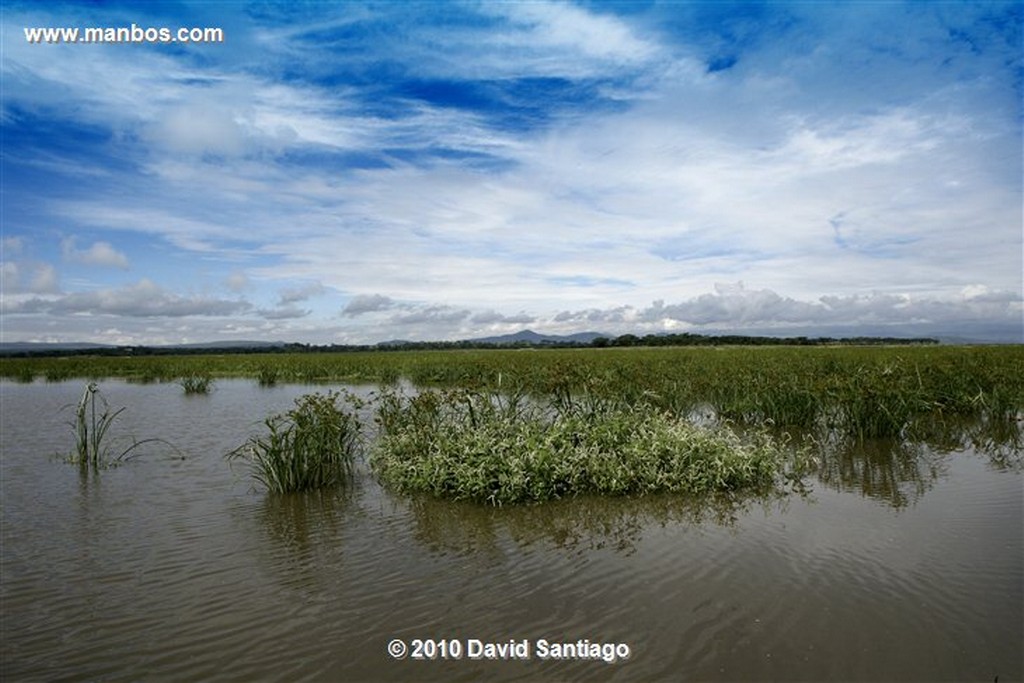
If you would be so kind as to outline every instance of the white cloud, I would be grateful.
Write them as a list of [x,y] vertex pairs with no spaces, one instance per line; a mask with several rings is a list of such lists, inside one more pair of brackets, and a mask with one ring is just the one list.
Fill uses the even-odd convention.
[[485,324],[489,325],[498,323],[511,324],[530,324],[536,321],[536,317],[523,311],[516,314],[506,315],[493,310],[481,311],[472,315],[469,322],[480,324]]
[[61,249],[63,257],[66,261],[78,263],[91,266],[117,268],[125,270],[129,269],[129,262],[127,256],[113,247],[110,243],[99,240],[86,249],[77,249],[75,237],[67,237],[61,241]]
[[17,263],[10,261],[2,261],[0,264],[0,289],[4,294],[9,295],[18,291],[20,284],[20,270]]
[[323,285],[319,282],[311,282],[298,287],[288,288],[283,289],[280,294],[280,303],[281,305],[298,303],[320,295],[326,291]]
[[650,41],[637,36],[632,27],[615,17],[597,14],[570,4],[540,1],[486,5],[481,9],[504,16],[510,23],[510,27],[491,39],[492,44],[516,48],[518,54],[535,54],[536,67],[539,68],[545,56],[550,63],[548,69],[569,68],[587,60],[596,60],[602,69],[646,62],[658,54],[657,47]]
[[59,292],[57,272],[53,266],[48,264],[38,264],[32,267],[32,273],[28,289],[29,292],[42,294]]
[[[90,163],[39,141],[34,173],[69,174],[84,184],[73,194],[49,183],[47,202],[16,202],[34,212],[21,225],[54,225],[102,240],[80,250],[71,237],[61,250],[69,262],[127,268],[117,233],[134,233],[133,266],[167,286],[151,294],[172,314],[203,302],[233,305],[231,298],[169,294],[200,281],[248,293],[259,306],[218,315],[242,315],[237,331],[390,338],[398,331],[443,338],[488,326],[539,324],[588,327],[834,324],[844,318],[874,324],[942,320],[957,326],[954,313],[1012,323],[1021,283],[1020,157],[1019,83],[1007,76],[1018,50],[986,16],[996,10],[921,6],[828,7],[789,5],[766,12],[770,21],[705,25],[692,19],[718,11],[704,6],[657,5],[616,16],[612,8],[541,2],[455,6],[451,21],[429,19],[387,6],[267,12],[284,23],[237,17],[245,50],[182,54],[141,48],[125,61],[122,51],[31,47],[6,39],[4,116],[26,122],[56,114],[84,130],[102,132],[113,161],[85,175]],[[58,293],[56,270],[19,257],[37,247],[16,236],[4,239],[4,294]],[[91,310],[143,310],[109,273],[92,273],[46,309],[56,322],[63,302]],[[389,69],[411,79],[433,79],[472,101],[428,102],[373,78]],[[296,305],[328,291],[351,293],[340,322]],[[361,40],[342,55],[317,41],[339,29]],[[12,14],[7,26],[54,24],[51,13]],[[707,75],[704,66],[719,54],[737,59],[734,68]],[[554,101],[531,94],[537,77],[550,78]],[[757,287],[708,289],[709,283],[741,279]],[[70,7],[62,25],[91,14]],[[965,36],[955,49],[940,47],[955,34]],[[282,78],[285,62],[303,76]],[[591,102],[595,90],[617,103]]]
[[25,293],[34,294],[51,294],[59,291],[58,276],[56,269],[51,265],[46,263],[34,262],[21,263],[12,261],[5,261],[0,264],[0,273],[2,277],[3,292],[6,297]]
[[238,156],[246,150],[246,132],[231,110],[213,103],[191,102],[171,108],[163,112],[150,130],[151,137],[155,143],[172,152],[197,155]]
[[0,249],[2,249],[3,257],[7,258],[21,254],[25,242],[23,238],[19,237],[4,237],[0,242]]
[[391,323],[401,326],[427,324],[440,324],[449,325],[459,323],[470,316],[471,311],[447,305],[428,305],[414,308],[410,311],[393,315],[390,319]]
[[27,313],[46,313],[58,316],[88,314],[121,316],[129,318],[207,316],[226,316],[247,312],[252,306],[240,300],[227,300],[201,296],[183,296],[169,292],[148,279],[143,279],[134,284],[118,288],[110,288],[93,291],[62,294],[54,297],[25,299],[13,303],[8,312]]
[[268,320],[286,320],[302,318],[308,316],[312,311],[291,305],[281,305],[272,309],[260,309],[257,313],[262,317]]
[[228,277],[225,282],[225,283],[229,290],[235,293],[239,293],[243,291],[248,287],[250,283],[249,279],[245,273],[241,271],[235,270]]
[[342,315],[348,317],[355,317],[363,314],[387,310],[395,307],[396,303],[389,297],[378,294],[371,295],[357,295],[351,299],[342,311]]

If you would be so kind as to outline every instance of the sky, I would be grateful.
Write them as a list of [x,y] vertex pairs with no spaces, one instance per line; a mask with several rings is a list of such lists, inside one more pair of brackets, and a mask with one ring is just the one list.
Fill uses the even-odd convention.
[[[1024,342],[1022,290],[1022,5],[1018,2],[331,2],[25,3],[5,0],[2,11],[0,341],[156,344],[257,340],[319,344],[475,338],[527,330],[555,334],[741,333],[820,336],[891,335]],[[223,43],[31,43],[24,30],[43,27],[132,27],[221,28]]]

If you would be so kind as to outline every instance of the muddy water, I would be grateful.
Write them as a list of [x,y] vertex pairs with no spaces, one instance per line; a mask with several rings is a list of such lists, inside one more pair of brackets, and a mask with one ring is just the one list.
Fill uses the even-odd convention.
[[[1024,675],[1024,541],[1020,455],[915,448],[880,456],[878,445],[830,456],[810,495],[708,507],[662,497],[634,500],[575,500],[528,508],[495,509],[390,495],[363,472],[350,492],[273,497],[254,489],[244,468],[230,468],[222,456],[257,431],[262,417],[283,410],[310,387],[260,388],[248,381],[219,381],[209,396],[186,397],[177,385],[100,384],[112,407],[128,407],[114,428],[118,434],[168,439],[179,451],[155,445],[126,465],[87,475],[53,455],[71,448],[70,409],[83,383],[0,384],[0,477],[2,516],[0,671],[4,680],[545,680],[1020,680]],[[616,660],[542,658],[543,642],[626,646],[630,657]],[[450,658],[394,660],[386,649],[394,639],[431,641]],[[488,643],[510,645],[518,646],[502,660],[471,658]]]

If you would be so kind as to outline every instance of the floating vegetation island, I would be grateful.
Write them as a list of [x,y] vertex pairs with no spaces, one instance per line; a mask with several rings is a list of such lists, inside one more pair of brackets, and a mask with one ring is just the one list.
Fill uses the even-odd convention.
[[569,403],[546,408],[531,403],[482,392],[425,390],[412,398],[385,392],[377,413],[383,431],[374,448],[370,464],[384,483],[402,491],[425,492],[441,497],[497,504],[545,501],[579,494],[634,495],[657,493],[703,494],[751,489],[767,490],[786,476],[797,477],[801,460],[764,432],[754,430],[744,440],[726,427],[698,426],[646,404],[630,406],[602,402],[598,406]]

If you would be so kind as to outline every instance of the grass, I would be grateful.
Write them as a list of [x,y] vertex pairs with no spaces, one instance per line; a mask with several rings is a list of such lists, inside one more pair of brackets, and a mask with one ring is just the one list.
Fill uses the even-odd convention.
[[561,394],[586,395],[592,399],[651,403],[681,416],[699,408],[710,408],[715,416],[736,422],[838,431],[857,440],[884,436],[909,437],[933,420],[968,417],[988,421],[1012,420],[1024,411],[1024,346],[935,346],[931,347],[771,347],[502,350],[260,354],[129,357],[7,358],[0,361],[0,375],[20,382],[39,377],[53,382],[76,378],[122,377],[133,380],[171,381],[196,374],[212,378],[253,377],[264,386],[287,382],[393,383],[403,377],[420,386],[485,388],[506,390],[512,384],[537,397]]
[[272,416],[265,420],[266,434],[251,437],[245,444],[228,454],[228,460],[245,460],[250,466],[254,477],[271,493],[283,493],[328,488],[344,484],[350,477],[360,431],[360,424],[355,414],[339,406],[338,401],[343,398],[357,408],[360,402],[352,395],[329,392],[325,394],[310,394],[296,399],[296,407],[285,413]]
[[213,383],[213,379],[208,375],[194,374],[190,374],[179,379],[179,383],[182,387],[186,395],[204,395],[208,394]]
[[[416,485],[474,499],[539,499],[579,490],[649,491],[648,479],[634,480],[615,470],[615,458],[632,457],[630,466],[660,481],[668,476],[657,469],[669,456],[658,450],[665,442],[700,451],[705,432],[690,434],[686,421],[803,437],[810,433],[819,443],[856,444],[884,438],[899,443],[963,443],[1018,460],[1024,431],[1024,346],[1009,346],[645,348],[431,351],[122,357],[10,358],[0,360],[0,376],[17,381],[65,381],[72,378],[122,377],[130,381],[172,381],[182,378],[254,378],[263,386],[292,382],[334,382],[394,384],[401,378],[425,390],[422,404],[410,399],[377,410],[388,449],[375,451],[374,465],[399,487]],[[466,450],[478,471],[468,479],[472,492],[433,478],[424,468],[441,466],[418,459],[434,452],[450,457]],[[295,428],[285,414],[268,423],[269,434],[249,446],[271,460],[273,452],[294,450]],[[572,462],[586,474],[567,479],[557,472],[553,460]],[[629,451],[627,440],[662,454],[647,461]],[[488,474],[495,466],[490,451],[513,463],[495,479]],[[664,488],[701,488],[697,480],[664,484]],[[384,457],[391,451],[408,455],[391,463]],[[543,491],[539,472],[548,478],[549,491]],[[721,444],[728,429],[714,435]]]
[[160,439],[133,440],[131,444],[115,456],[111,457],[109,432],[118,417],[125,409],[124,407],[112,411],[106,400],[101,394],[96,383],[90,382],[85,388],[81,397],[75,408],[75,420],[70,424],[75,434],[75,448],[69,458],[70,462],[95,469],[128,459],[139,446],[153,442],[168,443]]
[[486,392],[425,390],[413,398],[387,391],[379,398],[378,417],[381,431],[370,460],[371,466],[383,483],[403,492],[423,492],[446,498],[471,500],[495,505],[544,501],[583,494],[634,495],[654,493],[702,494],[753,489],[769,490],[788,474],[796,481],[802,456],[758,430],[742,439],[727,427],[701,428],[648,404],[602,403],[598,405],[562,400],[547,407]]
[[280,374],[279,370],[275,367],[271,365],[265,365],[259,368],[257,375],[258,384],[262,387],[273,387],[278,383]]

